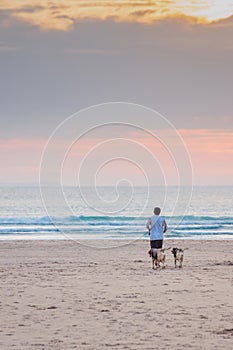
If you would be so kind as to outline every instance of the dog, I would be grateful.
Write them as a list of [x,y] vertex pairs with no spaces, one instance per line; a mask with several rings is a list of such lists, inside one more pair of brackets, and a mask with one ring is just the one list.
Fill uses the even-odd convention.
[[177,261],[179,264],[179,268],[182,268],[184,256],[184,251],[188,249],[189,248],[182,249],[175,247],[171,250],[172,255],[173,253],[174,259],[174,264],[176,269],[177,265]]
[[165,251],[170,249],[170,247],[168,248],[163,248],[159,249],[151,248],[148,252],[148,253],[152,260],[152,269],[158,269],[156,268],[160,267],[160,262],[163,270],[165,267],[166,256]]

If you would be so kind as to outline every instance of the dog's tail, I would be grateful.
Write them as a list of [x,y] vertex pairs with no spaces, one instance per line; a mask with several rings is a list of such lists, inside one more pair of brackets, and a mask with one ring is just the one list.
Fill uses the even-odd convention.
[[164,248],[164,251],[169,250],[172,248],[170,247],[166,248]]

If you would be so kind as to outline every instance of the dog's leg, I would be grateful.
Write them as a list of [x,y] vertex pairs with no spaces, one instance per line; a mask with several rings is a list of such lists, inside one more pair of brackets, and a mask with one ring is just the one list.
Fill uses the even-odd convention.
[[159,267],[159,263],[157,259],[154,259],[154,268],[156,271]]
[[177,261],[175,257],[174,261],[175,269],[177,266]]
[[152,259],[152,263],[153,267],[152,267],[153,269],[157,269],[158,265],[158,261],[157,259],[158,255],[156,254],[158,254],[156,249],[154,247],[152,250],[151,248]]
[[180,268],[182,268],[183,258],[182,256],[180,259],[179,269]]
[[166,259],[165,256],[162,262],[162,269],[165,269],[166,265],[165,264]]
[[154,258],[152,256],[152,269],[154,269]]

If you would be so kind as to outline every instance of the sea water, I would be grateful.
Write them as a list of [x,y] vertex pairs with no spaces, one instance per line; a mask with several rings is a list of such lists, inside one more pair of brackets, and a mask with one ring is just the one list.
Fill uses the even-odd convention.
[[139,239],[148,238],[146,223],[148,219],[153,213],[153,208],[159,205],[162,209],[162,213],[168,224],[167,238],[198,239],[233,239],[233,187],[229,186],[213,187],[196,186],[192,189],[188,187],[179,188],[175,187],[152,187],[148,188],[140,187],[124,187],[120,188],[110,187],[101,187],[97,188],[87,187],[83,188],[68,186],[63,188],[64,201],[56,197],[59,190],[55,187],[47,188],[46,192],[35,186],[1,186],[0,191],[0,240],[37,239],[64,239],[68,238],[77,239]]

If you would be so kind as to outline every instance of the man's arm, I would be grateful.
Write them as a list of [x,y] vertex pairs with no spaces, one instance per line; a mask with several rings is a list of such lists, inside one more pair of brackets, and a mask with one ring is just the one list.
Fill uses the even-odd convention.
[[149,231],[151,227],[151,219],[148,219],[146,226],[146,227]]
[[168,227],[167,226],[166,222],[164,219],[163,226],[163,233],[165,233],[166,232]]

